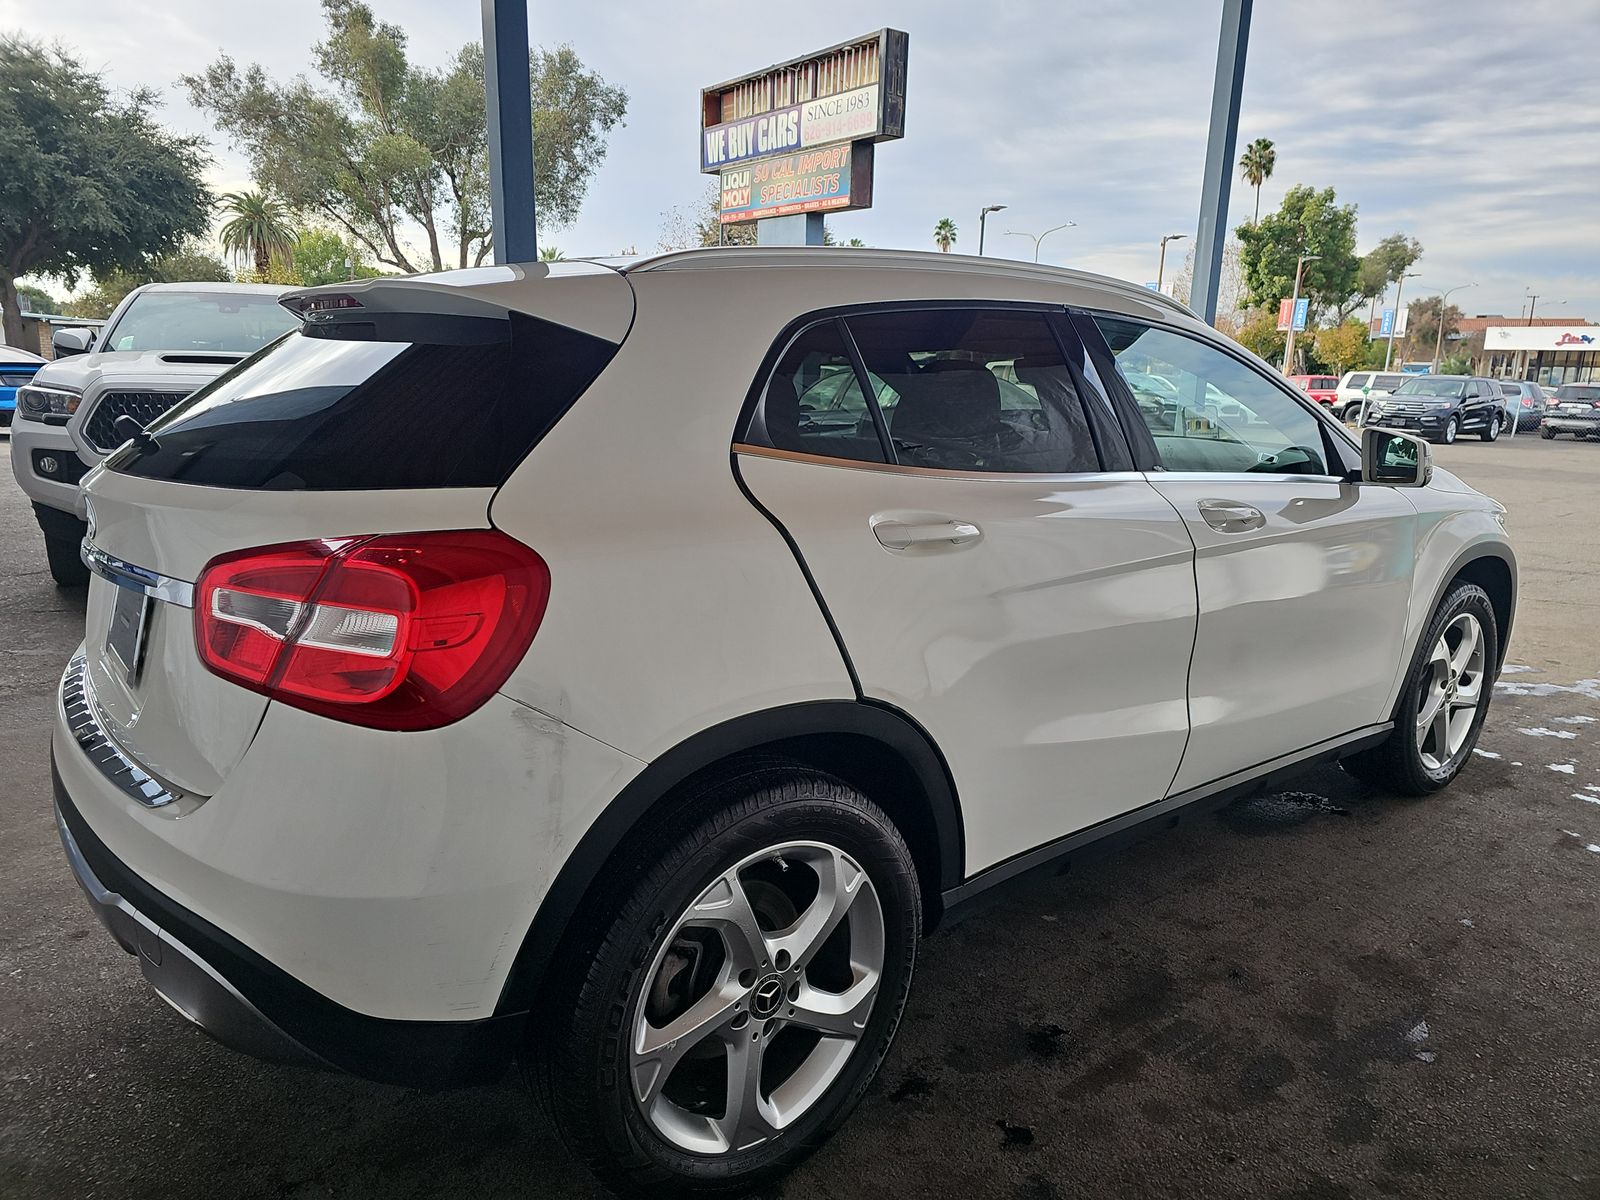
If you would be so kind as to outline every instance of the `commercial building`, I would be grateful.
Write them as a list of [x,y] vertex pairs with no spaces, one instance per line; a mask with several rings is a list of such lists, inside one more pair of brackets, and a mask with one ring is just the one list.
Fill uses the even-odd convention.
[[1508,323],[1487,326],[1483,331],[1483,349],[1476,358],[1483,374],[1530,379],[1545,386],[1600,380],[1600,325],[1568,319],[1558,325]]

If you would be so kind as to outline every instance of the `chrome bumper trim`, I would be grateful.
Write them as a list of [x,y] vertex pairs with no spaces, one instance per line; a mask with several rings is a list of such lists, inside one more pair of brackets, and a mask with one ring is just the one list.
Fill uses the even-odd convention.
[[80,548],[80,557],[88,569],[118,586],[141,592],[149,597],[186,608],[193,608],[193,583],[163,575],[158,572],[133,565],[108,554],[85,539]]
[[149,808],[162,808],[188,797],[185,793],[151,775],[123,752],[106,730],[99,716],[86,676],[86,657],[80,652],[69,662],[60,684],[60,696],[69,731],[80,747],[106,778],[128,797]]

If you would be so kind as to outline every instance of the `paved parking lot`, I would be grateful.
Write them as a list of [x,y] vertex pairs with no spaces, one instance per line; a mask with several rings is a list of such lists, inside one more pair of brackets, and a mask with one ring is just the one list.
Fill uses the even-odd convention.
[[[1002,896],[991,908],[926,943],[908,1019],[877,1086],[842,1134],[780,1190],[785,1198],[1163,1196],[1600,1196],[1600,445],[1523,438],[1439,448],[1437,461],[1507,503],[1522,564],[1522,611],[1478,757],[1449,792],[1422,802],[1375,795],[1332,768],[1307,776],[1289,792],[1233,806],[1191,828]],[[83,595],[54,589],[23,497],[0,467],[0,1197],[568,1197],[594,1194],[515,1084],[433,1097],[256,1063],[218,1048],[168,1010],[94,921],[61,861],[49,810],[48,729],[56,676],[81,634]]]

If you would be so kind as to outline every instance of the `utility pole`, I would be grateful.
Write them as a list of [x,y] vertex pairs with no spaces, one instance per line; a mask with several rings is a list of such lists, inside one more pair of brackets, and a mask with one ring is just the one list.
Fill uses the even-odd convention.
[[1525,290],[1525,296],[1531,297],[1531,301],[1528,307],[1526,325],[1531,326],[1533,322],[1534,310],[1536,306],[1539,296]]
[[986,218],[989,213],[1004,210],[1008,206],[1002,204],[986,206],[980,210],[980,237],[978,249],[978,256],[984,256],[984,239]]
[[1223,0],[1220,38],[1215,74],[1196,246],[1194,279],[1191,289],[1190,306],[1208,325],[1215,322],[1222,261],[1247,47],[1253,0]]
[[1160,292],[1164,278],[1164,262],[1166,245],[1171,240],[1181,240],[1187,236],[1180,233],[1165,235],[1160,239],[1160,253],[1158,261],[1158,268],[1157,291]]
[[498,264],[537,261],[527,0],[482,0],[482,12],[493,255]]
[[1320,255],[1307,255],[1302,253],[1298,258],[1290,311],[1289,328],[1287,332],[1286,348],[1282,371],[1285,375],[1289,374],[1292,362],[1295,339],[1295,318],[1297,310],[1304,263],[1319,259]]
[[1403,292],[1403,282],[1405,278],[1417,277],[1419,273],[1403,273],[1397,281],[1397,290],[1395,314],[1395,319],[1391,326],[1384,362],[1384,372],[1389,371],[1394,347],[1395,335],[1398,329],[1403,311],[1401,303]]
[[1454,291],[1476,286],[1476,282],[1463,285],[1459,285],[1441,293],[1441,300],[1436,337],[1436,345],[1432,363],[1432,370],[1436,375],[1439,370],[1442,345],[1442,336],[1448,296]]

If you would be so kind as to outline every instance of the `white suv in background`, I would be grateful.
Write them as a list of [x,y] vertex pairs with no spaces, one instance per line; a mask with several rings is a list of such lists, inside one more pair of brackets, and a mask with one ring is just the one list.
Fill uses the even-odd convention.
[[1388,395],[1404,381],[1406,376],[1398,372],[1362,371],[1352,371],[1346,373],[1340,380],[1335,391],[1333,410],[1340,419],[1355,424],[1361,411],[1363,399],[1369,403]]
[[78,554],[85,531],[79,481],[85,472],[130,435],[124,416],[143,427],[196,389],[298,324],[295,317],[276,303],[287,287],[207,282],[145,285],[128,293],[98,332],[85,328],[59,329],[52,338],[56,359],[43,367],[18,393],[10,449],[14,479],[31,500],[53,577],[59,585],[81,585],[89,579]]
[[[566,1140],[613,1188],[642,1196],[755,1187],[801,1160],[837,1128],[871,1083],[906,1006],[920,935],[987,888],[1337,759],[1375,786],[1415,796],[1446,786],[1469,761],[1512,625],[1517,573],[1496,504],[1430,463],[1428,447],[1398,432],[1367,430],[1364,448],[1267,366],[1163,296],[1059,268],[938,254],[741,247],[606,263],[534,264],[304,290],[284,299],[305,325],[161,418],[85,478],[93,572],[85,643],[63,675],[53,748],[57,813],[66,856],[103,921],[171,1005],[228,1044],[257,1054],[426,1087],[495,1079],[519,1058]],[[1130,388],[1125,375],[1162,378],[1171,391]]]

